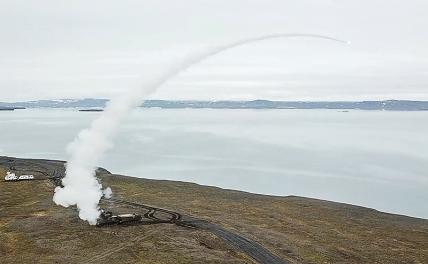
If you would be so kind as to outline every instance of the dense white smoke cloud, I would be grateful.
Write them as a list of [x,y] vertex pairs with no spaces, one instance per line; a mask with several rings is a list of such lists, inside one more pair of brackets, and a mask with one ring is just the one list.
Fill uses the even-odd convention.
[[112,191],[110,187],[107,187],[107,188],[103,190],[103,194],[104,198],[109,199],[112,197]]
[[111,196],[111,190],[102,191],[102,186],[95,176],[95,172],[96,166],[107,150],[112,147],[112,139],[120,123],[128,114],[130,110],[140,105],[147,96],[152,93],[161,85],[180,72],[185,70],[191,66],[209,57],[231,48],[249,43],[268,39],[279,38],[306,37],[317,38],[340,42],[345,42],[340,40],[325,36],[309,34],[276,34],[247,39],[221,46],[212,48],[205,51],[193,54],[176,63],[170,65],[139,87],[130,91],[126,94],[114,99],[109,102],[101,116],[94,121],[89,128],[81,131],[68,148],[71,156],[67,163],[66,174],[62,182],[64,187],[56,187],[53,199],[56,204],[66,207],[72,205],[76,205],[79,210],[79,216],[82,220],[86,220],[92,225],[96,224],[97,219],[100,214],[98,203],[105,192],[106,196]]

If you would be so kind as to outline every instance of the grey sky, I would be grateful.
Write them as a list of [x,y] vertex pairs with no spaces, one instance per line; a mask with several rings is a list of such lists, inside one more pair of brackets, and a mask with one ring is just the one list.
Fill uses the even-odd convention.
[[189,0],[183,1],[149,0],[94,1],[24,0],[0,0],[0,101],[22,100],[48,98],[112,97],[136,85],[172,60],[181,58],[193,51],[242,38],[273,33],[310,33],[327,35],[351,41],[351,46],[313,39],[271,40],[229,51],[192,68],[160,88],[153,98],[183,99],[250,99],[261,98],[283,100],[309,99],[314,100],[407,99],[428,100],[428,1],[424,0],[260,0]]

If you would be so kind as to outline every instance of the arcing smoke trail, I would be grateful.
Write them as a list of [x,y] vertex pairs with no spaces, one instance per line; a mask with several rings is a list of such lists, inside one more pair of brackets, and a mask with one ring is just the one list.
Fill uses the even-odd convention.
[[62,181],[63,187],[56,187],[53,199],[56,204],[66,207],[72,205],[76,205],[79,210],[79,217],[87,221],[92,225],[96,224],[97,219],[100,214],[98,204],[104,193],[112,193],[109,189],[103,191],[101,185],[95,176],[95,171],[96,167],[106,150],[112,147],[112,139],[120,123],[132,109],[140,105],[145,97],[153,92],[160,86],[179,73],[185,70],[191,66],[219,53],[238,46],[269,39],[280,38],[306,37],[323,39],[333,41],[347,43],[344,41],[326,36],[309,34],[276,34],[247,39],[216,47],[192,55],[171,65],[138,88],[110,101],[103,112],[100,117],[93,121],[90,127],[81,131],[72,143],[68,147],[71,156],[67,163],[66,174]]

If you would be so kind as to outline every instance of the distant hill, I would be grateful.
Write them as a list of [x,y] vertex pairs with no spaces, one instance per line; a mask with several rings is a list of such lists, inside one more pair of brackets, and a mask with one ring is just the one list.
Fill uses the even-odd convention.
[[47,100],[38,100],[30,101],[16,102],[8,103],[4,102],[0,102],[0,108],[5,107],[9,107],[14,108],[18,107],[33,108],[77,108],[83,107],[81,108],[98,107],[104,107],[108,101],[107,99],[96,99],[88,98],[86,99],[69,99]]
[[410,111],[421,111],[428,110],[428,101],[407,101],[399,100],[377,101],[347,102],[343,101],[325,102],[293,101],[274,101],[264,100],[242,101],[175,101],[153,100],[144,101],[143,107],[175,108],[204,108],[227,109],[350,109],[373,110],[387,110]]
[[[370,110],[412,111],[428,111],[428,101],[391,100],[379,101],[361,101],[357,102],[341,101],[321,101],[317,102],[311,101],[274,101],[264,100],[242,101],[207,101],[185,100],[172,101],[168,100],[148,100],[143,103],[141,107],[150,108],[163,108],[168,109],[191,108],[237,109],[338,109],[347,110],[351,109]],[[0,108],[16,108],[20,107],[29,108],[104,108],[109,99],[98,99],[88,98],[86,99],[70,99],[48,100],[42,100],[19,102],[10,103],[0,102]]]

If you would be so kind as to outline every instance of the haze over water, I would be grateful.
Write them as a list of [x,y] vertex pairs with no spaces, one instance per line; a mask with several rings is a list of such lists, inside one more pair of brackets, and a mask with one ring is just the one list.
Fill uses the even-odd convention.
[[[147,178],[178,180],[272,195],[298,195],[356,204],[390,212],[428,218],[428,174],[428,141],[425,137],[428,133],[428,112],[400,112],[360,111],[340,112],[336,110],[223,110],[201,109],[137,109],[121,129],[114,148],[100,165],[115,173]],[[65,147],[74,137],[79,130],[87,126],[100,113],[84,113],[69,109],[33,109],[10,112],[0,112],[0,155],[23,157],[66,159]]]

